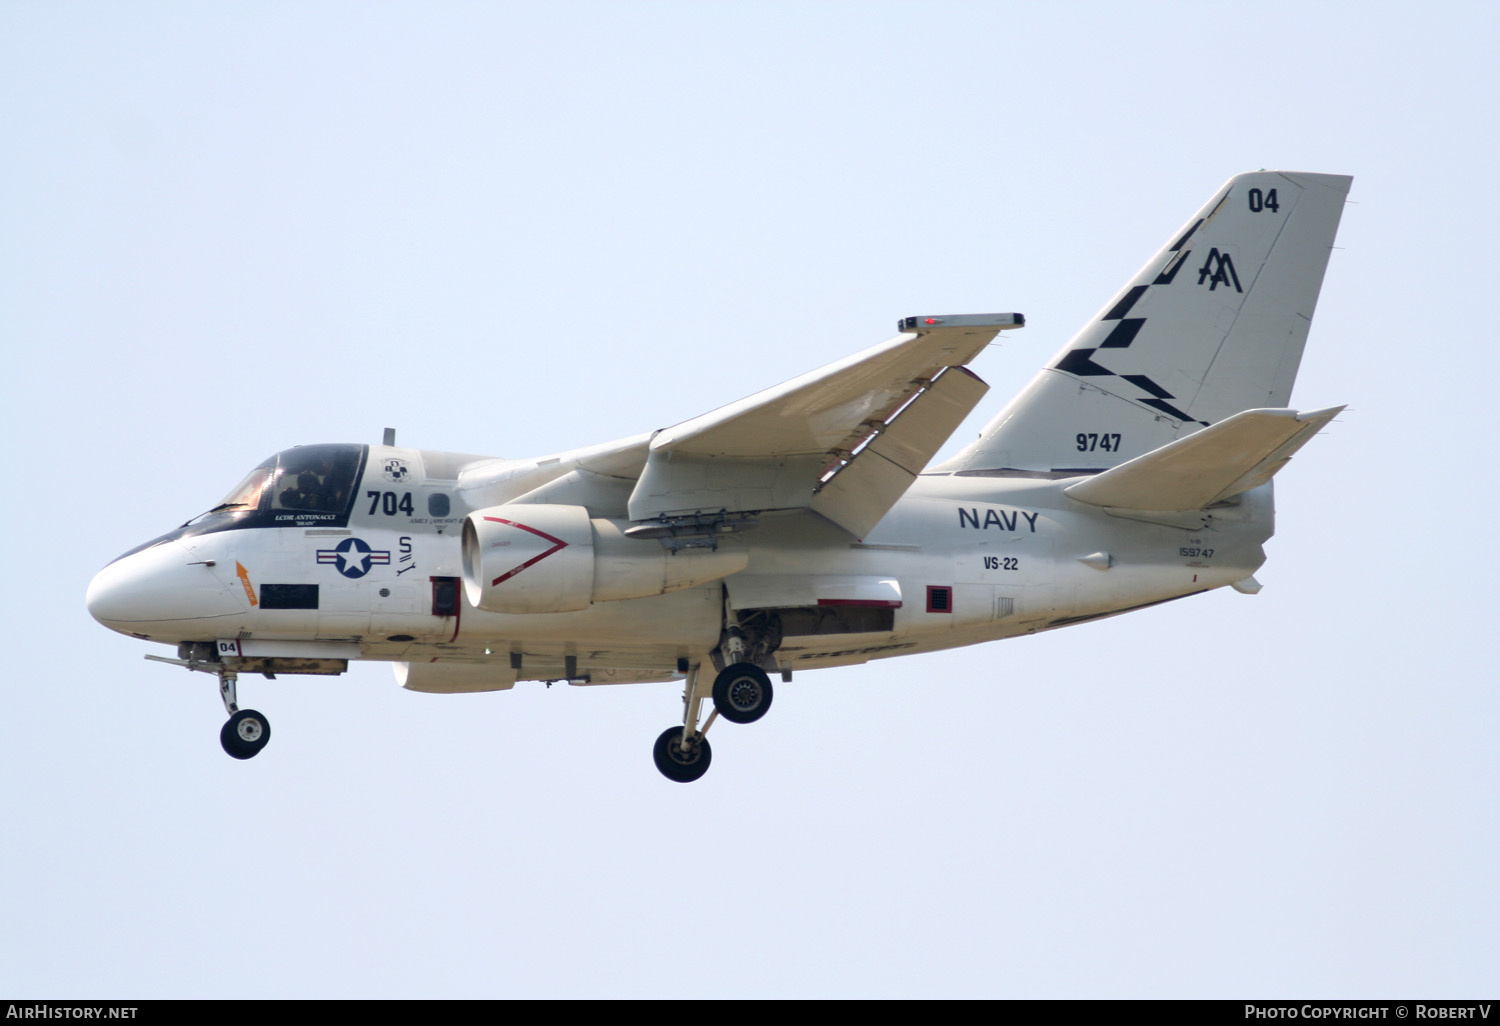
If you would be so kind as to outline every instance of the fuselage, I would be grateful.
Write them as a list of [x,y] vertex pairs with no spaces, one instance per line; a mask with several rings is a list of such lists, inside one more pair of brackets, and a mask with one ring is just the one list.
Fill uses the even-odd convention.
[[[984,642],[1093,619],[1240,581],[1259,568],[1273,519],[1269,484],[1247,493],[1235,504],[1187,521],[1128,519],[1067,498],[1062,489],[1078,476],[994,473],[922,475],[866,538],[856,538],[810,510],[764,514],[753,527],[722,541],[745,556],[726,577],[648,596],[595,602],[568,611],[509,613],[479,608],[463,594],[462,528],[469,515],[545,490],[582,500],[597,525],[625,528],[629,479],[611,477],[599,454],[622,459],[639,440],[540,460],[511,461],[389,446],[305,446],[272,456],[214,511],[114,560],[93,579],[88,607],[99,622],[129,636],[170,644],[235,644],[267,656],[385,660],[417,666],[443,660],[522,679],[579,679],[597,683],[660,680],[719,645],[726,609],[778,612],[783,636],[773,658],[782,670],[829,666]],[[624,541],[625,549],[661,559],[658,540]],[[519,571],[541,579],[544,559]]]

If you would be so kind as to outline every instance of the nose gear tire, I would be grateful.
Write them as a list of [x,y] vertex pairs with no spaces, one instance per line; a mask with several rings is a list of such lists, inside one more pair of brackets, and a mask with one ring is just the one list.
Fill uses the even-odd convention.
[[246,709],[234,713],[221,729],[221,744],[227,754],[234,758],[243,760],[252,758],[262,750],[270,739],[269,721],[257,711]]

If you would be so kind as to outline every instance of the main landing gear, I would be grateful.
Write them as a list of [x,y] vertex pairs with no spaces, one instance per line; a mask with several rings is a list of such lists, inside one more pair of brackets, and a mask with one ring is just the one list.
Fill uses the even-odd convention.
[[[712,656],[714,664],[722,666],[710,687],[705,687],[702,662],[687,666],[686,660],[679,661],[679,670],[688,670],[684,696],[685,713],[683,725],[670,728],[658,737],[652,750],[658,771],[674,782],[692,782],[702,777],[708,770],[713,753],[705,735],[719,716],[733,723],[753,723],[764,716],[772,704],[773,688],[769,677],[754,660],[766,660],[780,642],[780,622],[760,616],[745,624],[726,611],[728,622],[718,650]],[[701,728],[697,725],[703,698],[711,697],[714,709]]]
[[220,736],[221,744],[227,754],[236,759],[243,760],[250,759],[259,753],[270,740],[270,728],[268,720],[259,711],[238,709],[236,698],[237,673],[225,670],[218,672],[221,698],[230,717],[221,730]]
[[[714,759],[714,751],[708,744],[708,729],[719,716],[733,723],[755,723],[771,706],[771,679],[755,663],[734,663],[719,671],[711,688],[702,688],[702,662],[689,669],[682,701],[686,707],[681,726],[669,727],[660,734],[651,753],[662,776],[677,783],[690,783],[708,772],[708,763]],[[713,697],[714,708],[700,730],[696,720],[706,691]]]
[[712,750],[705,736],[717,716],[717,712],[711,714],[702,728],[698,728],[698,717],[703,697],[701,663],[695,663],[688,669],[683,660],[679,665],[679,670],[686,668],[688,674],[683,698],[685,707],[684,724],[667,729],[657,739],[653,748],[653,756],[657,769],[670,780],[681,783],[692,782],[702,777],[709,767],[712,757]]
[[[702,664],[696,664],[690,670],[684,694],[686,713],[683,725],[671,727],[657,738],[652,752],[656,766],[663,775],[675,782],[692,782],[703,776],[709,767],[713,753],[705,734],[719,716],[732,723],[749,723],[760,719],[770,707],[773,695],[770,679],[760,668],[750,663],[740,662],[727,667],[717,674],[710,690],[703,687]],[[711,695],[714,710],[700,729],[696,725],[706,690]]]

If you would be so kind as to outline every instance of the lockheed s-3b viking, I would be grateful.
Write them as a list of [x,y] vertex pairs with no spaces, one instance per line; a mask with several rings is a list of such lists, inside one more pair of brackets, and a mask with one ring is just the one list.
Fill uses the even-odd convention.
[[968,366],[999,333],[1023,326],[1020,314],[905,317],[889,341],[704,415],[636,437],[534,459],[483,458],[386,444],[319,444],[285,450],[260,463],[211,511],[115,559],[92,580],[86,604],[98,621],[131,637],[176,645],[175,658],[147,656],[217,676],[229,718],[220,732],[224,750],[242,760],[258,754],[271,736],[266,717],[236,704],[242,674],[340,674],[352,660],[390,661],[405,688],[437,694],[503,690],[524,679],[596,684],[684,681],[683,717],[655,741],[655,765],[673,781],[697,780],[710,766],[709,728],[719,719],[750,724],[771,708],[774,685],[803,671],[992,641],[1097,619],[1224,586],[1252,593],[1273,526],[1272,476],[1342,408],[1298,412],[1289,399],[1350,182],[1347,176],[1265,171],[1235,176],[1208,201],[965,448],[937,467],[927,464],[988,390]]

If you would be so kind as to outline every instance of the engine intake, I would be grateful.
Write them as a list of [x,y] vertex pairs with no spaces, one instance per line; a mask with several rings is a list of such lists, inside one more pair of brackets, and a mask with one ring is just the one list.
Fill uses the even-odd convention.
[[748,553],[736,539],[726,538],[717,549],[686,549],[672,553],[654,541],[626,538],[629,521],[591,518],[583,506],[535,504],[493,506],[468,515],[462,533],[463,582],[466,599],[475,607],[496,613],[543,613],[581,610],[596,602],[648,597],[707,583],[740,571],[748,564]]

